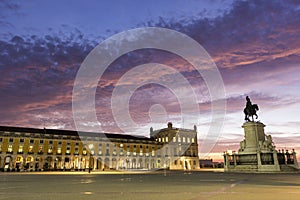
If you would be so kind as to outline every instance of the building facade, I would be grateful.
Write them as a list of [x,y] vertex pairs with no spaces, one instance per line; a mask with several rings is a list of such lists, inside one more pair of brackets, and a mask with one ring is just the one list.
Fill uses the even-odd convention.
[[198,148],[196,128],[192,129],[187,129],[173,128],[170,122],[168,128],[157,130],[150,129],[150,137],[146,137],[118,134],[104,133],[80,132],[80,138],[77,131],[12,127],[0,126],[0,170],[3,171],[69,171],[96,170],[94,171],[115,170],[152,170],[159,169],[182,170],[191,170],[199,168]]

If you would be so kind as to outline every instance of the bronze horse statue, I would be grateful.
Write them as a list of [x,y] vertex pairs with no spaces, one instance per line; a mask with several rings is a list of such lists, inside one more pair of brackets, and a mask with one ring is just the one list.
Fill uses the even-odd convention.
[[[253,106],[252,104],[250,108],[250,106],[245,108],[244,111],[245,116],[245,120],[249,122],[251,121],[253,122],[254,120],[253,115],[254,117],[255,115],[257,120],[258,116],[256,113],[257,110],[258,112],[259,108],[257,104],[253,104]],[[252,117],[252,120],[249,119],[249,117]]]

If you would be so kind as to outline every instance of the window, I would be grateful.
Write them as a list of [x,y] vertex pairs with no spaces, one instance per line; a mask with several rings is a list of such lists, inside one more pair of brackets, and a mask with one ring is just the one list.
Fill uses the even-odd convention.
[[176,142],[176,137],[173,137],[173,142]]
[[190,138],[188,137],[187,139],[187,143],[190,143]]
[[61,147],[58,147],[57,150],[57,154],[61,154],[62,150],[61,152]]
[[13,150],[13,146],[12,145],[8,145],[8,151],[10,154]]
[[83,148],[83,153],[81,154],[86,155],[87,153],[87,152],[86,148]]
[[43,153],[43,146],[41,144],[39,147],[38,153]]
[[153,149],[152,151],[152,157],[156,156],[155,155],[155,151]]
[[123,144],[120,144],[120,148],[123,148]]
[[195,141],[194,137],[193,139],[192,137],[192,143],[196,142]]
[[23,153],[23,146],[20,145],[18,149],[18,153]]
[[186,138],[184,137],[182,139],[184,144],[186,142]]
[[24,139],[22,137],[20,140],[20,143],[23,143],[24,141]]
[[174,163],[176,166],[178,164],[177,160],[175,160]]
[[0,138],[0,142],[2,142],[2,138]]
[[162,138],[162,142],[165,142],[165,138]]
[[106,149],[106,155],[109,155],[110,154],[109,149]]
[[40,144],[43,144],[44,142],[44,140],[40,140]]
[[80,143],[75,143],[76,146],[80,145],[78,144]]
[[63,143],[60,141],[57,143],[60,145]]
[[131,151],[127,150],[127,156],[130,156],[130,152]]
[[53,147],[51,146],[49,146],[48,151],[49,154],[53,153]]
[[143,151],[140,151],[140,156],[143,156]]
[[2,147],[0,143],[0,154],[2,151]]
[[30,143],[34,143],[34,140],[32,139],[30,139]]
[[109,143],[108,144],[107,142],[106,147],[109,147]]
[[33,153],[33,146],[29,146],[28,153]]
[[181,142],[181,139],[179,135],[178,138],[178,142]]
[[67,142],[67,145],[70,145],[70,142]]
[[10,138],[9,141],[9,142],[13,142],[14,140],[14,138]]
[[167,142],[169,141],[167,136],[165,139],[166,143]]
[[77,155],[79,154],[79,148],[77,147],[75,147],[74,154]]
[[66,149],[66,154],[70,154],[71,148],[68,146]]
[[53,141],[49,141],[49,144],[53,144]]
[[161,138],[158,138],[158,141],[161,142]]
[[120,149],[120,156],[123,156],[124,154],[124,150],[122,149]]

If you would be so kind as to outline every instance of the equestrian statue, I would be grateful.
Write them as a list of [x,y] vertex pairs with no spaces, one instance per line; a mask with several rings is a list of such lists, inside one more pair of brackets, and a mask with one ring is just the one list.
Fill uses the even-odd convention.
[[[258,115],[256,113],[259,109],[257,104],[252,104],[249,97],[247,95],[246,99],[247,103],[246,104],[246,108],[244,110],[245,117],[245,121],[250,122],[254,122],[254,117],[252,116],[256,116],[256,120],[258,117]],[[251,116],[252,120],[250,118]]]

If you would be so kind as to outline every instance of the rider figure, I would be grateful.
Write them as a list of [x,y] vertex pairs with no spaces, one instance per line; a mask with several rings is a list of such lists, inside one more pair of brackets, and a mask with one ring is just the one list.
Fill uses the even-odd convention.
[[247,101],[246,105],[246,109],[250,111],[252,107],[252,104],[249,97],[247,95],[246,97],[246,101]]

